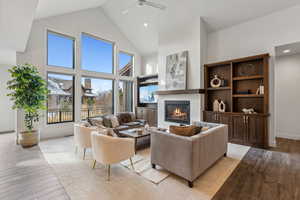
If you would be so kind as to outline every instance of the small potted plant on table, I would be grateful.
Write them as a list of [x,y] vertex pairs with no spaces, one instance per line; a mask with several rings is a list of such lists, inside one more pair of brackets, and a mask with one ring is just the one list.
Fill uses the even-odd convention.
[[39,142],[39,131],[34,128],[34,123],[38,122],[40,117],[40,111],[46,109],[45,104],[48,92],[47,87],[46,81],[40,76],[38,71],[36,67],[32,65],[28,64],[18,65],[9,70],[9,71],[13,80],[7,81],[8,89],[12,91],[8,96],[10,96],[12,101],[14,102],[13,109],[23,110],[25,119],[24,118],[25,125],[27,130],[22,132],[18,133],[18,143],[24,147],[31,147],[37,145]]

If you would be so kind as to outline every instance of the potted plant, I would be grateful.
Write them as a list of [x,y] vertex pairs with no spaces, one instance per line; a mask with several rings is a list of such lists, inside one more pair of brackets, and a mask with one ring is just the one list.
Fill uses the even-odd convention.
[[32,65],[28,64],[23,65],[18,65],[9,70],[9,71],[13,80],[7,81],[8,89],[12,91],[8,96],[10,96],[12,101],[14,102],[13,109],[19,109],[24,111],[24,118],[25,126],[27,130],[20,132],[17,142],[24,147],[30,147],[39,144],[39,131],[34,128],[34,123],[38,122],[40,117],[40,111],[46,108],[45,104],[48,92],[47,87],[46,81],[40,76],[38,71],[36,67]]

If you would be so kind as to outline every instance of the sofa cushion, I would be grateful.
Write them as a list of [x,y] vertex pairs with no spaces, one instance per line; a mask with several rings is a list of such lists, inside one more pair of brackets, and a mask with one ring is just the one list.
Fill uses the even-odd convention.
[[170,133],[182,136],[193,136],[201,132],[202,127],[192,125],[190,126],[170,126],[169,129]]
[[113,115],[110,116],[110,117],[112,128],[116,128],[116,127],[120,126],[119,122],[117,117]]
[[103,125],[103,118],[101,117],[98,117],[94,118],[88,118],[88,121],[91,126],[99,126]]
[[134,121],[132,119],[132,118],[131,114],[128,112],[124,112],[126,113],[118,113],[117,115],[119,122],[121,125],[127,123]]

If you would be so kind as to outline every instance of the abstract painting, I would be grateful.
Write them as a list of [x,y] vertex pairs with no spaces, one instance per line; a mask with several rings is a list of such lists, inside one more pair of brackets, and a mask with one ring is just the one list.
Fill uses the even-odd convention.
[[186,88],[187,73],[188,57],[188,51],[184,51],[179,53],[167,56],[166,61],[166,89],[169,90],[185,90]]

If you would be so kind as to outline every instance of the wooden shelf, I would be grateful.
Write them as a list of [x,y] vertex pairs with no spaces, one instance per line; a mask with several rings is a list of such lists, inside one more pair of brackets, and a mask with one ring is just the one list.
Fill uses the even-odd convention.
[[182,94],[205,94],[205,90],[203,89],[191,89],[187,90],[173,90],[157,91],[156,94],[159,95],[167,95]]
[[224,87],[214,88],[210,87],[206,89],[210,91],[217,90],[230,90],[233,88],[229,87]]
[[233,78],[234,81],[243,80],[259,79],[263,79],[265,77],[261,75],[255,75],[253,76],[248,76],[234,77]]
[[264,96],[264,95],[250,94],[236,94],[232,95],[232,97],[239,98],[263,98]]

